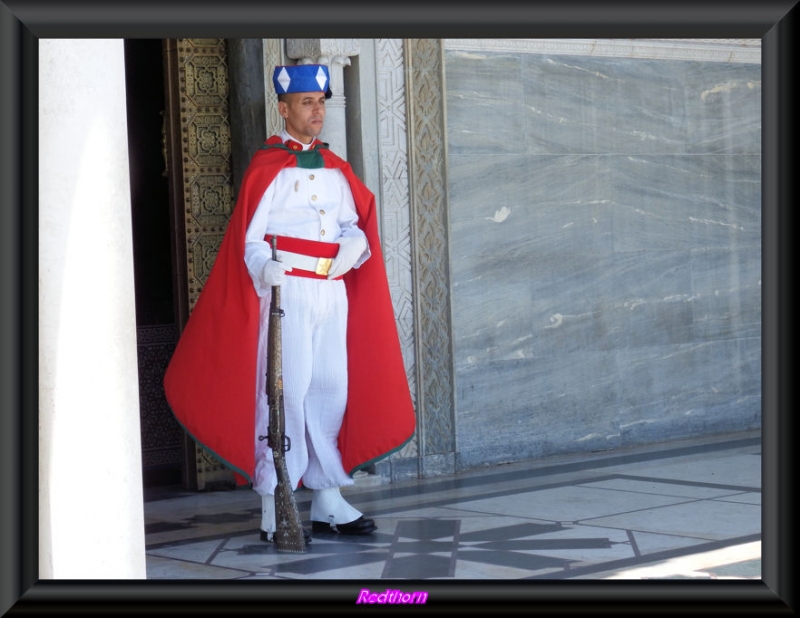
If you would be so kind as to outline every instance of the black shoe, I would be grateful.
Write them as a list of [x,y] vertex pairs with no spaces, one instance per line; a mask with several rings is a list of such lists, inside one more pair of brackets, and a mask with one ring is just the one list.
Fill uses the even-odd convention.
[[[274,543],[274,539],[270,539],[267,532],[263,530],[260,530],[260,540],[263,542]],[[304,540],[306,545],[310,544],[312,540],[310,532],[305,528],[303,528],[303,534]]]
[[373,533],[377,528],[373,519],[366,519],[362,516],[351,522],[344,524],[331,524],[324,522],[312,521],[312,531],[315,533],[334,533],[350,535],[367,535]]

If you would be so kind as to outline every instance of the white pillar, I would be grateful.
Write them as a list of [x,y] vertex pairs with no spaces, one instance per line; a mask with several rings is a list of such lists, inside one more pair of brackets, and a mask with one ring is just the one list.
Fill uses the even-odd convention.
[[39,574],[41,579],[141,579],[146,577],[134,290],[123,40],[39,40]]
[[358,55],[361,42],[357,39],[286,39],[286,56],[298,60],[298,64],[323,64],[329,67],[332,95],[326,104],[326,119],[320,139],[330,144],[331,150],[343,158],[347,160],[346,99],[344,95],[344,67],[351,64],[350,57]]

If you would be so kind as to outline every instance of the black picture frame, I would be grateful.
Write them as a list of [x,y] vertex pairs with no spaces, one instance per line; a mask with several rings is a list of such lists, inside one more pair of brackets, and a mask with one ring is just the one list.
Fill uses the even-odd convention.
[[730,614],[795,613],[793,537],[794,507],[792,383],[789,373],[793,329],[790,272],[795,188],[795,45],[798,12],[795,1],[727,2],[543,2],[455,7],[445,3],[272,5],[262,2],[193,3],[169,1],[124,2],[0,0],[0,126],[2,218],[2,365],[0,374],[3,403],[0,433],[0,541],[0,611],[9,615],[78,613],[95,614],[162,612],[201,615],[310,610],[352,612],[358,590],[370,582],[88,581],[38,580],[38,329],[34,319],[38,307],[37,144],[37,41],[42,38],[315,37],[335,36],[417,38],[427,37],[612,38],[761,38],[762,44],[763,107],[762,280],[762,421],[763,459],[762,580],[587,581],[403,582],[404,588],[428,591],[428,604],[412,608],[415,612],[580,613],[686,612]]

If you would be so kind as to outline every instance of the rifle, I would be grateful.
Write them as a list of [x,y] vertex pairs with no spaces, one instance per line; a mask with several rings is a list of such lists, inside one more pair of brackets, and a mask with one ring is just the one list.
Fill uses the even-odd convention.
[[[277,479],[275,494],[276,528],[274,539],[278,552],[306,553],[306,546],[303,530],[284,454],[291,449],[291,438],[285,434],[285,420],[282,367],[282,337],[280,320],[284,313],[280,306],[280,286],[272,286],[270,308],[267,361],[267,391],[269,406],[269,414],[267,436],[259,436],[259,440],[267,439],[269,446],[272,450]],[[277,261],[277,237],[272,238],[272,258]]]

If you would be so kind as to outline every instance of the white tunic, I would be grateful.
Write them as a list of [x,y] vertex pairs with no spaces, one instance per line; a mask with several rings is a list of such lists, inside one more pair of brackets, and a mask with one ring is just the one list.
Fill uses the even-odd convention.
[[[354,483],[343,468],[337,442],[346,403],[347,389],[346,327],[347,323],[347,300],[344,282],[294,276],[290,272],[281,288],[283,370],[284,404],[287,436],[291,439],[291,448],[286,454],[287,467],[294,488],[302,478],[303,485],[311,489],[346,486]],[[263,266],[272,256],[272,248],[264,239],[265,233],[333,243],[341,236],[365,236],[357,225],[358,217],[349,185],[339,169],[286,168],[280,171],[263,196],[248,227],[244,259],[260,301],[261,319],[256,386],[256,464],[254,488],[259,494],[273,494],[277,481],[271,453],[266,440],[258,441],[258,435],[266,435],[269,409],[266,394],[266,376],[267,332],[271,287],[260,279]],[[371,255],[368,247],[354,267],[360,266]],[[283,140],[291,139],[284,131]]]

